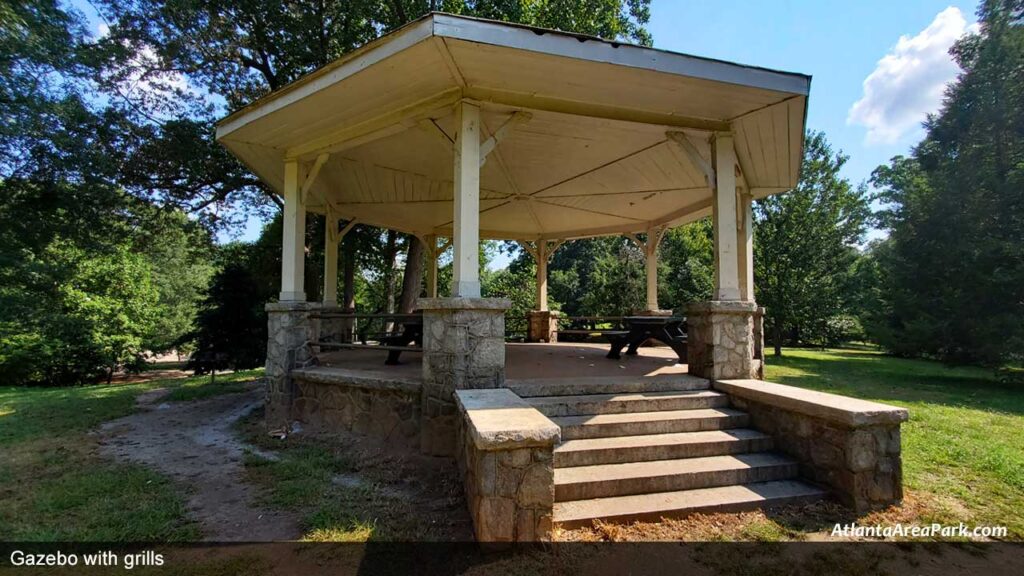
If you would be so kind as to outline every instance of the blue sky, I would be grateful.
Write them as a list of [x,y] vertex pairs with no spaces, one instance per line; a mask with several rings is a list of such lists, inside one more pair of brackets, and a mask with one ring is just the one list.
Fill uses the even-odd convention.
[[[906,153],[924,134],[919,125],[925,114],[938,110],[943,86],[958,73],[948,54],[948,45],[974,25],[977,1],[925,0],[859,0],[855,2],[835,2],[816,0],[752,0],[728,2],[712,0],[653,0],[649,28],[657,48],[812,75],[808,129],[824,131],[833,146],[850,157],[842,174],[855,185],[867,179],[873,169],[895,155]],[[85,0],[72,0],[98,30],[99,22]],[[240,237],[245,240],[255,239],[262,224],[252,219]],[[500,256],[491,266],[504,267],[508,258]]]
[[[867,179],[873,169],[893,156],[904,153],[924,135],[919,123],[924,114],[938,110],[941,87],[957,73],[945,50],[963,22],[974,24],[977,1],[863,0],[848,2],[779,0],[765,1],[725,2],[709,0],[654,0],[649,28],[658,48],[813,75],[807,128],[824,131],[832,144],[850,157],[843,174],[855,185]],[[865,96],[864,81],[880,68],[871,81],[872,95],[859,108],[855,118],[867,123],[848,123],[851,107]]]

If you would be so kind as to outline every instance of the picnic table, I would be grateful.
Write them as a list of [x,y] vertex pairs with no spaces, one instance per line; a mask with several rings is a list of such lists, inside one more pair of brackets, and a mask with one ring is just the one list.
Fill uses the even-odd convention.
[[606,357],[610,359],[621,359],[620,354],[623,348],[627,347],[626,355],[636,355],[638,347],[649,339],[654,339],[662,342],[672,348],[678,356],[680,363],[685,363],[687,359],[687,335],[683,328],[684,318],[669,316],[631,316],[623,318],[627,330],[611,332],[605,334],[611,344],[610,351]]
[[400,355],[403,351],[412,349],[409,347],[414,342],[421,345],[423,330],[423,320],[421,314],[414,318],[409,318],[401,321],[402,331],[396,334],[384,336],[380,339],[381,345],[388,349],[388,356],[385,362],[386,365],[398,365]]

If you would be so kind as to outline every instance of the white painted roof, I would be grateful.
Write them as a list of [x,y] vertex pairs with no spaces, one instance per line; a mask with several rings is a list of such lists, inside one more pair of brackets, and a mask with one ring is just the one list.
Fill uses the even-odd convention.
[[704,159],[710,159],[709,136],[714,131],[733,131],[742,183],[757,197],[792,189],[798,179],[810,77],[774,71],[547,30],[443,14],[430,14],[243,108],[218,123],[217,139],[280,193],[285,158],[299,158],[307,172],[320,154],[330,154],[310,190],[308,209],[323,213],[329,204],[340,217],[414,233],[450,235],[452,215],[452,173],[453,105],[463,97],[482,105],[483,138],[491,136],[519,113],[481,169],[481,232],[484,237],[513,239],[562,238],[641,231],[652,225],[685,223],[710,214],[710,191],[699,166],[667,133],[682,132]]

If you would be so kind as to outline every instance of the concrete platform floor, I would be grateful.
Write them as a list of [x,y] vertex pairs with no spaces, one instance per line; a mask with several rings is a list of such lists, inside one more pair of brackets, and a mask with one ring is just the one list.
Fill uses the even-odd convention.
[[[607,378],[625,377],[631,379],[660,376],[683,375],[687,373],[687,365],[678,363],[678,358],[669,347],[641,347],[637,356],[623,355],[620,360],[607,359],[608,344],[595,343],[508,343],[506,347],[506,381],[533,380]],[[406,380],[420,380],[422,353],[404,352],[401,357],[401,364],[396,366],[385,366],[386,352],[367,349],[336,350],[320,355],[321,365],[368,373],[367,376],[380,375]]]

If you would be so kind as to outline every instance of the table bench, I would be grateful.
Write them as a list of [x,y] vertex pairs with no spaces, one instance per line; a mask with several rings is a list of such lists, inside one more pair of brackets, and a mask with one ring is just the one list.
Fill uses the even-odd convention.
[[687,336],[682,326],[686,319],[677,317],[657,316],[634,316],[624,318],[628,331],[616,331],[609,339],[612,345],[606,358],[613,359],[620,359],[622,348],[627,347],[626,355],[636,355],[638,347],[649,339],[655,339],[669,346],[678,356],[680,363],[687,363]]

